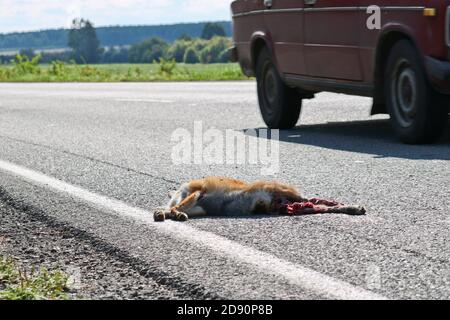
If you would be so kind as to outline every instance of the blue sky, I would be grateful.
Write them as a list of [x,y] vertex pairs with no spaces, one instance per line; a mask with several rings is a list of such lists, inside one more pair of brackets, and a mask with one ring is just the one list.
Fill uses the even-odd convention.
[[203,21],[230,20],[230,6],[231,0],[89,0],[0,0],[0,33],[19,31],[28,31],[52,28],[67,27],[72,19],[76,17],[83,17],[92,20],[97,26],[114,25],[161,24]]

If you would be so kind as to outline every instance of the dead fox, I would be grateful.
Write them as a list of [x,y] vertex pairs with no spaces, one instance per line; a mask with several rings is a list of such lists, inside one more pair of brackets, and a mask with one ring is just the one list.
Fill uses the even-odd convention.
[[[213,216],[242,216],[254,214],[280,214],[280,204],[291,203],[302,203],[310,201],[303,197],[298,190],[294,187],[276,182],[261,182],[248,183],[234,179],[222,177],[208,177],[200,180],[194,180],[188,183],[182,185],[180,189],[170,194],[171,199],[167,207],[161,210],[157,210],[154,215],[154,220],[160,222],[169,219],[180,221],[186,221],[190,218],[196,217]],[[360,215],[365,213],[365,209],[361,207],[338,205],[340,206],[329,206],[319,203],[320,209],[320,213],[338,213],[354,215]]]

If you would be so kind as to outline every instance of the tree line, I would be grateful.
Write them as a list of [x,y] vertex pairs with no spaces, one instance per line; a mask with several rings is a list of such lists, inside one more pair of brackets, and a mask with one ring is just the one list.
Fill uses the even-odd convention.
[[[171,43],[159,37],[151,37],[130,46],[120,46],[102,47],[96,29],[90,21],[82,19],[73,21],[72,27],[67,34],[67,43],[71,50],[58,52],[42,52],[40,59],[41,63],[50,63],[54,61],[72,62],[80,64],[89,63],[149,63],[162,60],[173,60],[180,63],[210,63],[229,62],[228,50],[232,44],[231,39],[227,37],[227,32],[221,23],[204,23],[199,37],[193,37],[187,33],[182,33],[175,41]],[[20,55],[32,59],[36,54],[33,49],[21,49]],[[10,62],[15,56],[0,56],[0,63]]]
[[[95,28],[100,42],[103,47],[129,46],[151,37],[158,37],[169,43],[176,41],[181,35],[186,34],[193,38],[201,37],[204,28],[207,23],[180,23],[182,24],[146,26],[117,26],[101,27]],[[67,47],[67,41],[70,30],[66,29],[59,29],[55,30],[47,30],[32,32],[25,32],[4,34],[0,34],[0,49],[5,51],[31,48],[37,50],[51,48],[62,48]],[[231,26],[231,22],[227,21],[217,22],[223,29],[228,37],[231,36],[232,31]]]

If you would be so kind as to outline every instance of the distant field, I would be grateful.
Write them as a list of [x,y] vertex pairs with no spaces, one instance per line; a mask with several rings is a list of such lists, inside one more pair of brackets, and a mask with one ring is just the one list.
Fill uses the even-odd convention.
[[136,82],[159,81],[215,81],[244,80],[249,79],[242,74],[241,70],[238,64],[230,63],[225,64],[210,64],[206,65],[200,64],[178,64],[170,73],[163,70],[159,64],[123,64],[101,65],[81,65],[61,64],[30,66],[0,66],[0,82]]

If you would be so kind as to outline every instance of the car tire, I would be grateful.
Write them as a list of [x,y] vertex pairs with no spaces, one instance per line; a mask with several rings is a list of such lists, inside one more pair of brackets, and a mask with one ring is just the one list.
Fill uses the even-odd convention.
[[257,59],[256,72],[259,104],[263,120],[270,129],[290,129],[296,126],[300,116],[302,104],[302,98],[299,92],[295,89],[289,87],[283,82],[267,49],[263,48]]
[[386,102],[391,118],[392,126],[402,142],[409,144],[420,144],[433,143],[441,137],[447,123],[447,116],[448,112],[439,101],[438,95],[433,90],[428,82],[426,73],[422,64],[422,60],[414,46],[407,40],[402,40],[394,45],[390,54],[385,72],[385,82]]
[[446,95],[439,93],[437,93],[437,100],[441,107],[446,109],[448,114],[449,112],[450,114],[450,95]]

